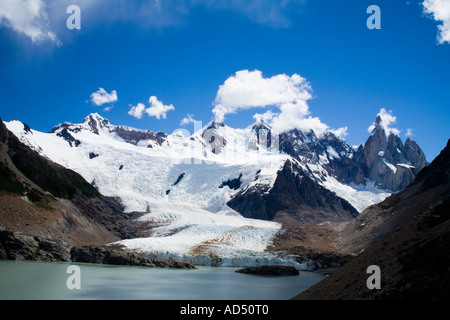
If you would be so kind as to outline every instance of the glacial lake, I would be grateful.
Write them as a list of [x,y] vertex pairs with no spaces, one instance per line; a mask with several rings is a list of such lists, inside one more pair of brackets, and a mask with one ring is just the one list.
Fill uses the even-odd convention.
[[[18,261],[0,261],[0,300],[287,300],[307,289],[325,277],[311,272],[302,272],[297,276],[265,276],[241,274],[234,271],[239,268],[219,267],[199,267],[195,270],[190,270],[101,265],[77,263],[53,263]],[[67,272],[69,265],[75,265],[79,267],[81,288],[69,290],[67,286],[67,281],[73,274]]]

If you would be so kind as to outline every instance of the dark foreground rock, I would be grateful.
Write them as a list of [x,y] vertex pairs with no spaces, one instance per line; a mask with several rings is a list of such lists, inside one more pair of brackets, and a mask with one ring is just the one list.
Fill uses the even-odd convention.
[[281,266],[276,265],[272,266],[266,266],[252,267],[248,267],[241,269],[235,271],[235,272],[247,274],[264,275],[275,275],[282,276],[299,275],[299,272],[295,267],[291,266]]
[[44,239],[34,236],[26,235],[19,232],[13,232],[4,230],[0,230],[0,260],[17,260],[22,261],[26,260],[50,262],[61,261],[67,262],[70,261],[70,248],[59,242],[48,239]]
[[116,265],[143,266],[150,267],[169,268],[192,269],[197,269],[192,264],[172,259],[164,260],[154,258],[146,257],[136,252],[123,250],[123,249],[115,247],[109,247],[103,246],[101,247],[88,245],[90,246],[77,247],[73,247],[70,252],[71,256],[71,262],[92,263]]

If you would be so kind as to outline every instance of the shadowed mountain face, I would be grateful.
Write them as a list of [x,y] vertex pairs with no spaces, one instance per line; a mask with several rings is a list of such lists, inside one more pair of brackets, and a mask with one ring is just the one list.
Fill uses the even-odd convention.
[[[393,195],[382,202],[363,211],[359,217],[347,225],[341,235],[340,246],[348,251],[359,252],[364,251],[333,274],[315,286],[295,297],[295,299],[448,299],[450,295],[450,229],[450,139],[447,146],[433,162],[418,173],[413,183],[403,191]],[[369,265],[378,265],[381,271],[381,290],[369,290],[365,284],[369,276],[366,272]]]
[[279,172],[272,188],[268,189],[257,186],[241,191],[226,204],[246,217],[270,220],[276,220],[278,214],[287,214],[296,220],[302,222],[309,222],[318,223],[326,221],[347,221],[352,219],[359,214],[346,200],[338,197],[333,193],[320,185],[294,163],[287,161],[283,167]]

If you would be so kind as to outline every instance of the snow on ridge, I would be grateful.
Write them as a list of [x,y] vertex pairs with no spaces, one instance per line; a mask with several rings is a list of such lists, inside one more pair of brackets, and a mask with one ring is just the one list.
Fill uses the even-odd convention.
[[397,171],[397,170],[396,166],[387,161],[385,158],[381,158],[381,159],[386,166],[393,171],[394,175]]
[[344,184],[339,182],[333,177],[327,176],[325,180],[322,183],[323,186],[332,191],[336,193],[336,195],[346,200],[360,213],[369,206],[380,202],[384,200],[393,193],[389,190],[382,190],[376,187],[374,182],[370,180],[366,180],[366,186],[354,184],[356,183]]

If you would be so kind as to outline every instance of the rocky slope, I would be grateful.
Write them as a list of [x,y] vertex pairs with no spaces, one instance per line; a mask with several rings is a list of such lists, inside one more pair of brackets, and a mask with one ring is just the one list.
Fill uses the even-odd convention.
[[[418,173],[413,183],[405,190],[366,210],[344,230],[341,245],[349,250],[358,251],[365,250],[330,276],[308,290],[299,295],[294,299],[448,299],[450,295],[448,290],[450,283],[450,139],[447,146],[433,162]],[[369,265],[378,265],[381,271],[381,289],[368,290],[366,283],[369,276],[366,272]]]

